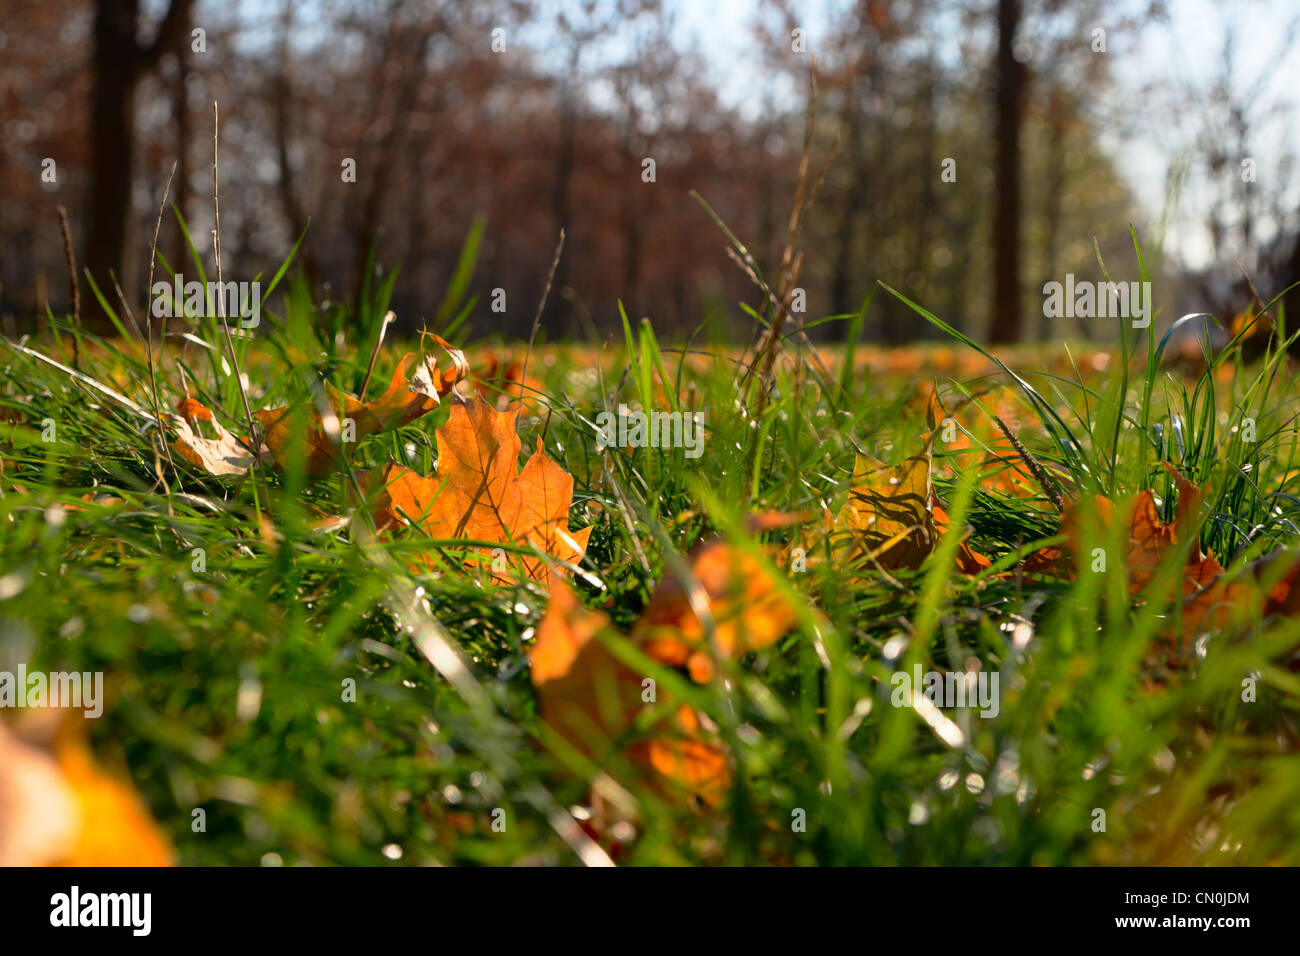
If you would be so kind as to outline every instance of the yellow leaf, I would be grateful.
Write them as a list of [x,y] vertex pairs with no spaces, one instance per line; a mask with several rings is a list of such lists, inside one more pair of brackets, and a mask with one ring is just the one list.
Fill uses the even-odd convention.
[[848,532],[850,559],[858,570],[918,568],[935,547],[939,538],[931,508],[932,490],[929,453],[911,457],[898,466],[888,466],[862,455],[858,456],[849,498],[836,521],[836,531]]

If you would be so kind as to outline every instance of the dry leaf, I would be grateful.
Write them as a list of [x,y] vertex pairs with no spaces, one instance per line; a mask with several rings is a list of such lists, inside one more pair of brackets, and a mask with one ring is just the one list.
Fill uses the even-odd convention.
[[[610,626],[605,615],[583,608],[568,585],[558,581],[551,591],[551,603],[538,628],[536,642],[529,656],[542,719],[586,756],[598,761],[630,732],[644,708],[642,678],[615,657],[597,635]],[[707,733],[701,717],[685,705],[674,708],[670,715],[622,747],[622,755],[663,790],[683,789],[709,806],[719,806],[724,798],[731,777],[725,749]],[[659,706],[672,707],[659,692]]]
[[[178,434],[172,448],[186,460],[197,467],[215,476],[235,476],[247,474],[255,459],[250,448],[236,436],[223,428],[212,412],[195,399],[187,397],[177,405],[181,415],[170,415],[169,420]],[[215,434],[216,438],[207,438],[197,432],[198,421],[206,422]],[[263,445],[261,458],[266,459],[267,449]]]
[[[59,716],[48,747],[24,739],[0,726],[0,865],[141,866],[168,866],[173,862],[173,850],[131,785],[107,774],[94,760],[77,721]],[[36,721],[44,725],[35,736],[49,732],[49,721]]]
[[307,457],[307,474],[318,475],[329,472],[340,455],[342,431],[348,421],[353,423],[349,440],[359,441],[373,433],[408,424],[437,407],[442,397],[468,376],[469,366],[462,351],[454,348],[438,336],[432,336],[451,358],[451,365],[446,371],[440,370],[432,355],[422,355],[413,375],[408,380],[407,369],[415,353],[406,353],[398,363],[389,386],[381,396],[367,402],[329,387],[333,397],[331,404],[338,414],[333,422],[322,418],[319,409],[290,406],[253,412],[265,432],[266,442],[279,465],[283,468],[294,446],[294,433],[297,426],[304,429],[303,444]]
[[109,776],[97,765],[85,743],[76,736],[60,740],[56,753],[59,764],[78,799],[83,824],[77,843],[65,864],[75,866],[168,866],[173,863],[174,851],[132,787]]
[[[928,451],[908,459],[898,466],[888,466],[862,455],[858,456],[849,498],[833,525],[836,532],[847,533],[847,558],[857,571],[908,569],[917,569],[934,550],[949,524],[948,515],[939,504],[931,479],[931,457]],[[963,540],[957,556],[958,570],[973,574],[990,565],[989,559],[975,552]]]
[[71,855],[82,826],[77,797],[52,756],[42,750],[24,743],[0,724],[0,867],[48,865]]
[[[1119,504],[1099,495],[1091,500],[1095,521],[1094,531],[1119,523],[1127,529],[1124,547],[1128,594],[1135,598],[1143,594],[1155,578],[1161,564],[1180,549],[1190,544],[1182,568],[1180,591],[1182,605],[1183,635],[1194,635],[1226,625],[1240,585],[1226,581],[1223,569],[1212,553],[1204,553],[1192,539],[1197,529],[1197,514],[1204,491],[1184,478],[1173,466],[1163,463],[1175,482],[1179,494],[1173,522],[1161,520],[1153,491],[1145,490]],[[1069,501],[1062,518],[1061,532],[1068,539],[1064,547],[1043,548],[1027,557],[1022,566],[1023,571],[1073,578],[1080,567],[1091,567],[1093,555],[1085,549],[1096,538],[1084,527],[1086,511],[1078,502]]]
[[[977,574],[991,566],[991,560],[986,556],[975,551],[971,548],[968,541],[962,540],[958,546],[956,561],[958,569],[963,573],[972,575]],[[936,502],[931,505],[936,534],[941,538],[946,534],[950,524],[950,519],[946,511]]]
[[525,378],[524,364],[507,356],[489,352],[482,359],[480,371],[473,376],[473,381],[479,389],[498,410],[505,411],[513,405],[522,404],[526,412],[535,412],[539,405],[538,396],[543,388],[542,383],[530,375]]
[[888,466],[862,455],[858,456],[849,497],[836,522],[837,530],[849,532],[852,567],[867,571],[877,565],[885,569],[918,568],[935,547],[938,539],[930,504],[933,495],[929,454],[922,454],[908,459],[898,466]]
[[[376,502],[376,526],[381,530],[415,522],[432,538],[447,541],[459,539],[521,545],[531,544],[560,562],[577,563],[584,554],[591,527],[571,532],[568,527],[568,512],[572,504],[573,478],[538,448],[520,471],[517,464],[522,445],[515,429],[519,411],[501,412],[477,398],[452,405],[448,421],[437,430],[438,465],[435,474],[426,478],[402,466],[390,465],[384,475],[384,487]],[[519,556],[529,577],[545,584],[551,581],[551,564],[530,554]],[[492,576],[502,582],[510,579],[496,568]],[[474,549],[490,557],[492,547]]]
[[[797,620],[796,611],[760,560],[720,539],[699,546],[691,557],[691,580],[700,586],[695,598],[706,603],[714,625],[714,646],[719,654],[731,660],[775,643],[793,628]],[[692,597],[676,574],[668,574],[660,581],[632,634],[644,646],[648,655],[667,666],[685,667],[696,682],[703,683],[711,679],[715,670],[713,649],[709,647],[706,629],[692,604]]]
[[[1106,497],[1096,496],[1091,499],[1096,525],[1092,530],[1113,526],[1117,522],[1127,528],[1125,565],[1129,573],[1129,592],[1138,595],[1150,584],[1165,556],[1195,532],[1196,512],[1202,496],[1201,490],[1187,480],[1171,466],[1164,463],[1179,489],[1175,520],[1171,523],[1161,521],[1153,492],[1145,490],[1118,505]],[[1092,538],[1084,524],[1088,512],[1076,501],[1068,501],[1061,522],[1061,533],[1067,537],[1066,549],[1045,548],[1028,557],[1022,567],[1030,572],[1072,575],[1075,568],[1091,564],[1091,555],[1083,552]],[[1198,547],[1192,547],[1185,562],[1190,566],[1198,566],[1207,559]],[[1198,570],[1192,577],[1200,578],[1204,575]]]

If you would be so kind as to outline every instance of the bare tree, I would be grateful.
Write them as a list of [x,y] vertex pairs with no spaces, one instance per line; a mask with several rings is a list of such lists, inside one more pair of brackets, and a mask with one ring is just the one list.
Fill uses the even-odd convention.
[[998,0],[998,42],[996,64],[997,161],[995,174],[996,206],[994,279],[990,339],[994,343],[1016,342],[1020,337],[1022,325],[1020,289],[1020,138],[1025,71],[1015,54],[1015,44],[1021,17],[1020,0]]
[[141,44],[137,39],[140,23],[139,0],[97,0],[95,11],[93,66],[94,78],[91,129],[91,177],[89,223],[84,262],[94,275],[121,274],[124,258],[134,153],[134,95],[140,77],[155,68],[164,53],[176,49],[183,38],[193,0],[172,0],[150,44]]

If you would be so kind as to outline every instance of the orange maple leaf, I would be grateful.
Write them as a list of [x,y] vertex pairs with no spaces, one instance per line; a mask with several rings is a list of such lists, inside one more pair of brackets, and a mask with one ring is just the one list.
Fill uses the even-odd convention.
[[[474,398],[451,406],[449,418],[436,432],[438,459],[436,473],[426,478],[403,466],[389,465],[384,476],[384,487],[377,498],[375,510],[377,528],[382,531],[414,522],[433,538],[534,546],[561,562],[577,563],[583,556],[592,528],[569,531],[568,516],[573,494],[573,478],[544,453],[539,439],[538,448],[521,469],[517,466],[522,445],[516,431],[518,409],[502,413],[481,400]],[[548,585],[551,580],[551,563],[531,555],[520,555],[529,577]],[[493,577],[504,582],[510,579],[494,568]],[[491,545],[474,549],[491,556]]]
[[[1178,489],[1178,500],[1174,522],[1166,523],[1160,518],[1154,494],[1151,490],[1145,490],[1119,503],[1103,496],[1095,496],[1090,500],[1097,527],[1109,527],[1117,523],[1126,528],[1126,567],[1129,573],[1129,592],[1136,596],[1149,585],[1167,554],[1195,532],[1196,514],[1202,495],[1201,490],[1165,462],[1165,467],[1174,478]],[[1029,556],[1024,564],[1025,569],[1036,572],[1072,575],[1076,567],[1086,562],[1083,551],[1090,538],[1084,525],[1088,513],[1077,500],[1068,500],[1062,517],[1060,531],[1067,539],[1064,551],[1059,548],[1044,548]],[[1198,546],[1189,550],[1186,564],[1198,565],[1207,559]]]
[[606,615],[583,608],[568,585],[557,583],[551,590],[551,603],[538,628],[536,642],[529,655],[542,719],[581,752],[596,761],[615,750],[660,789],[682,789],[708,806],[720,806],[731,778],[726,751],[706,730],[702,718],[687,705],[674,706],[659,694],[659,705],[668,707],[667,715],[621,746],[645,707],[641,677],[613,654],[598,635],[610,626]]
[[[719,539],[700,544],[691,555],[689,586],[672,574],[661,581],[629,637],[648,657],[665,666],[686,669],[696,682],[708,682],[716,672],[715,654],[734,659],[777,642],[796,625],[797,612],[761,561],[746,551]],[[582,608],[569,586],[557,581],[530,657],[542,718],[585,754],[594,755],[630,729],[645,706],[642,676],[617,659],[596,635],[610,626],[606,615]],[[686,705],[676,706],[659,696],[672,712],[626,746],[624,756],[634,765],[686,791],[707,806],[720,806],[730,783],[730,771],[726,751],[708,729],[705,717]],[[789,523],[798,516],[767,514],[751,518],[750,529],[762,530]],[[705,606],[713,622],[712,643],[699,613]]]
[[[694,681],[705,684],[715,674],[714,652],[733,660],[774,643],[795,627],[797,612],[763,564],[752,555],[719,539],[701,545],[693,552],[690,568],[691,585],[698,585],[698,591],[684,587],[680,577],[670,574],[661,579],[633,632],[633,637],[643,644],[649,656],[672,667],[685,667]],[[713,647],[708,646],[707,631],[693,603],[693,598],[706,604],[713,621]]]
[[[1171,464],[1163,463],[1179,490],[1174,520],[1167,523],[1160,518],[1154,493],[1147,489],[1118,504],[1100,495],[1091,500],[1097,527],[1108,527],[1118,523],[1126,529],[1125,550],[1126,585],[1131,598],[1141,596],[1155,579],[1161,565],[1180,548],[1188,548],[1182,567],[1179,599],[1182,603],[1183,633],[1194,635],[1227,622],[1238,586],[1226,581],[1224,570],[1212,553],[1204,552],[1194,540],[1203,490],[1185,478]],[[1061,521],[1061,532],[1068,539],[1064,546],[1044,548],[1028,556],[1021,566],[1026,572],[1075,577],[1078,568],[1087,565],[1092,558],[1084,551],[1091,538],[1084,527],[1086,511],[1077,501],[1068,501]]]

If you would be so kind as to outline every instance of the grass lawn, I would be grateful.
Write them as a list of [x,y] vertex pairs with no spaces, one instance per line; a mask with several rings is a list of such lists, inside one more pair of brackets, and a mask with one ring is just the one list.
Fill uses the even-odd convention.
[[[1295,864],[1300,862],[1299,629],[1289,593],[1300,538],[1294,377],[1280,349],[1247,363],[1235,346],[1195,368],[1169,364],[1152,330],[1128,331],[1124,349],[1016,349],[1001,366],[963,340],[899,352],[786,347],[766,382],[745,375],[747,353],[707,339],[660,342],[644,321],[603,346],[538,345],[529,359],[517,425],[525,460],[540,445],[575,484],[567,528],[591,532],[569,569],[520,542],[491,553],[414,526],[376,529],[374,477],[395,461],[427,476],[456,401],[360,437],[322,474],[307,474],[305,445],[244,475],[214,476],[182,459],[154,417],[150,357],[137,337],[96,338],[52,318],[51,332],[0,347],[0,669],[104,672],[105,714],[80,729],[107,773],[128,778],[184,864],[1086,864]],[[233,341],[250,407],[328,408],[324,384],[359,395],[385,309],[381,290],[357,313],[318,308],[289,281],[255,333]],[[549,725],[529,655],[557,588],[578,595],[566,627],[606,615],[593,646],[657,686],[659,699],[603,749]],[[247,413],[218,322],[203,319],[151,360],[164,414],[189,394],[232,434],[248,435]],[[862,500],[863,458],[898,467],[929,446],[933,496],[900,520],[946,511],[946,524],[877,545],[844,511]],[[671,773],[650,777],[631,755],[673,708],[689,707],[722,770],[711,800]],[[634,636],[657,587],[701,598],[708,675],[656,655]],[[598,448],[597,415],[618,408],[704,413],[702,454],[680,447]],[[997,677],[993,706],[957,707],[900,692],[898,675],[931,672]],[[691,552],[716,537],[749,578],[709,613]],[[464,348],[474,387],[493,399],[527,344],[473,341]],[[742,633],[769,612],[743,605],[758,580],[789,626],[723,654],[716,639],[735,615]],[[381,346],[366,396],[377,396],[414,340]],[[594,707],[604,700],[599,668],[590,681]],[[464,339],[470,323],[451,321],[449,339]]]

